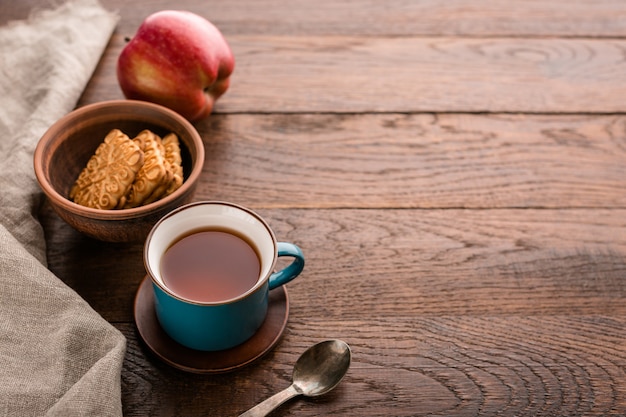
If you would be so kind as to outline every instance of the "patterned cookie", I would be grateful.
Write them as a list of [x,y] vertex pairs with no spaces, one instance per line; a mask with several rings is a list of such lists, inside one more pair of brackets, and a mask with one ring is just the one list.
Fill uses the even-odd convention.
[[165,159],[165,164],[167,172],[167,179],[148,197],[144,200],[143,204],[148,204],[158,200],[172,193],[182,185],[183,179],[182,160],[180,152],[180,147],[177,135],[170,133],[161,140],[161,145],[160,149]]
[[129,208],[137,207],[145,203],[148,198],[172,176],[168,174],[161,140],[157,135],[147,129],[138,134],[133,140],[144,153],[144,161],[143,165],[137,173],[135,180],[132,184],[128,193],[120,202],[118,207]]
[[75,202],[84,206],[100,209],[111,209],[116,207],[121,199],[126,195],[137,174],[144,162],[143,150],[126,135],[118,129],[113,129],[107,135],[94,154],[89,160],[86,166],[80,174],[70,191],[69,197]]
[[183,173],[181,151],[178,137],[174,133],[170,133],[163,138],[162,142],[165,149],[165,157],[170,165],[170,169],[173,173],[173,180],[164,195],[168,195],[172,193],[182,185],[183,181]]
[[143,205],[149,204],[160,199],[165,196],[165,191],[169,188],[171,183],[173,179],[173,172],[169,168],[166,160],[166,177],[162,183],[142,202],[142,206]]

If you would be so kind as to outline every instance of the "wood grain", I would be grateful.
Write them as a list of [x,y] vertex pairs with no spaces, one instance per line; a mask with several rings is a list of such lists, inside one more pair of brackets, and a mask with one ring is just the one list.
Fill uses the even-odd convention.
[[[277,112],[325,112],[329,111],[356,112],[549,112],[571,113],[618,112],[626,109],[623,98],[626,73],[620,69],[626,42],[622,40],[605,41],[580,39],[425,38],[413,37],[378,38],[350,37],[238,37],[232,37],[232,48],[239,62],[232,79],[232,88],[222,102],[219,111],[230,112],[272,111]],[[280,85],[290,85],[287,90]]]
[[166,367],[148,356],[130,328],[121,326],[129,341],[130,358],[143,358],[139,361],[126,360],[124,369],[125,415],[140,416],[157,409],[163,415],[211,415],[211,410],[220,409],[227,415],[237,415],[291,382],[291,366],[307,346],[303,341],[350,335],[346,340],[353,349],[352,366],[344,381],[334,392],[317,400],[296,399],[284,405],[276,414],[309,416],[330,415],[407,416],[424,415],[447,416],[503,415],[530,416],[569,415],[623,415],[626,411],[626,395],[621,388],[626,360],[619,335],[626,323],[623,318],[608,318],[597,316],[538,316],[425,317],[417,316],[400,320],[391,318],[373,319],[314,318],[290,321],[289,328],[277,348],[257,363],[234,374],[211,376],[188,375]]
[[[268,35],[345,35],[390,36],[418,35],[435,36],[508,36],[540,37],[549,36],[572,37],[617,37],[626,35],[623,23],[626,13],[620,0],[599,0],[591,2],[584,0],[513,0],[486,0],[479,2],[468,0],[423,0],[419,1],[387,0],[383,4],[375,0],[320,0],[313,2],[305,0],[292,0],[287,4],[281,0],[231,0],[226,2],[217,0],[177,0],[174,4],[168,0],[101,0],[109,10],[120,11],[122,18],[119,26],[125,30],[134,30],[148,14],[161,10],[174,8],[189,10],[209,18],[228,35],[239,34]],[[19,18],[27,16],[31,8],[45,4],[54,4],[52,0],[22,0],[18,2],[0,1],[0,24],[10,17]]]
[[626,119],[621,116],[592,117],[588,116],[480,115],[441,114],[312,115],[213,115],[209,121],[197,126],[206,145],[205,181],[201,181],[199,194],[204,198],[233,200],[265,207],[338,208],[360,207],[365,208],[525,208],[626,207],[626,195],[624,190],[626,143],[624,138]]
[[[384,112],[451,112],[604,113],[623,112],[626,108],[623,98],[626,93],[626,74],[621,65],[626,44],[626,40],[497,38],[399,37],[301,36],[297,37],[232,35],[228,39],[237,60],[229,91],[217,102],[215,113],[259,112],[264,113],[338,112],[343,113]],[[124,35],[117,33],[113,38],[96,72],[98,83],[91,82],[79,104],[122,98],[115,73],[117,59],[125,43]]]
[[[241,34],[256,35],[281,35],[285,36],[304,35],[412,36],[509,37],[597,37],[610,38],[626,36],[626,29],[623,24],[626,13],[621,0],[598,0],[591,2],[584,0],[484,0],[478,3],[471,0],[423,0],[419,1],[387,0],[382,4],[376,0],[291,0],[288,4],[281,0],[226,0],[177,0],[174,4],[169,0],[99,0],[107,9],[119,13],[121,17],[118,27],[124,32],[133,34],[146,16],[157,11],[174,8],[188,10],[204,16],[212,21],[228,36]],[[25,19],[32,10],[50,8],[57,2],[53,0],[0,1],[0,25],[14,19]]]

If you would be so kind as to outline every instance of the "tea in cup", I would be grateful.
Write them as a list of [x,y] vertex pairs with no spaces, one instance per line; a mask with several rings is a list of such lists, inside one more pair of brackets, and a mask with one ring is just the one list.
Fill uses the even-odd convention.
[[[248,209],[231,203],[207,201],[188,204],[165,215],[153,228],[147,238],[144,249],[144,263],[153,286],[156,314],[160,325],[171,338],[189,348],[206,351],[224,350],[240,344],[252,337],[262,324],[267,314],[269,291],[287,283],[299,275],[304,267],[304,257],[300,248],[294,244],[277,241],[271,228],[259,215]],[[283,256],[292,257],[293,261],[283,269],[275,271],[277,258]]]

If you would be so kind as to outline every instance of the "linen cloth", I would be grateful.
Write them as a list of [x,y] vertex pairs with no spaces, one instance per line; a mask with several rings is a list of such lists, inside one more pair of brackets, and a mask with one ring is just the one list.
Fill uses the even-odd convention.
[[35,178],[32,159],[38,140],[52,123],[74,108],[95,67],[115,27],[118,17],[107,11],[95,0],[72,0],[51,10],[37,11],[28,20],[11,22],[0,28],[0,416],[36,416],[121,415],[121,369],[126,347],[125,337],[96,312],[77,294],[47,269],[44,235],[36,214],[43,197]]

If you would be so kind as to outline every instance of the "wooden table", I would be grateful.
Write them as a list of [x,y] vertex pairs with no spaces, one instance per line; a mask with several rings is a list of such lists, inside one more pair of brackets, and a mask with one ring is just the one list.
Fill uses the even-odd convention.
[[[194,375],[169,367],[151,355],[137,335],[133,318],[133,299],[144,274],[141,244],[106,244],[81,236],[45,208],[42,213],[47,235],[50,268],[128,338],[128,348],[122,375],[123,407],[126,416],[235,416],[290,384],[293,362],[311,344],[329,338],[343,338],[354,350],[350,373],[335,391],[316,400],[298,399],[287,403],[273,415],[414,416],[420,415],[585,416],[626,415],[626,7],[622,0],[482,1],[347,1],[201,0],[153,1],[103,0],[104,5],[121,13],[119,25],[78,105],[123,97],[115,77],[116,56],[147,14],[165,8],[187,9],[207,17],[221,29],[233,49],[237,63],[230,90],[220,100],[211,118],[196,124],[208,153],[196,200],[226,200],[248,206],[266,217],[280,239],[300,244],[308,261],[303,275],[288,285],[290,311],[286,332],[272,351],[253,364],[230,374]],[[36,0],[0,5],[3,19],[25,16]]]

